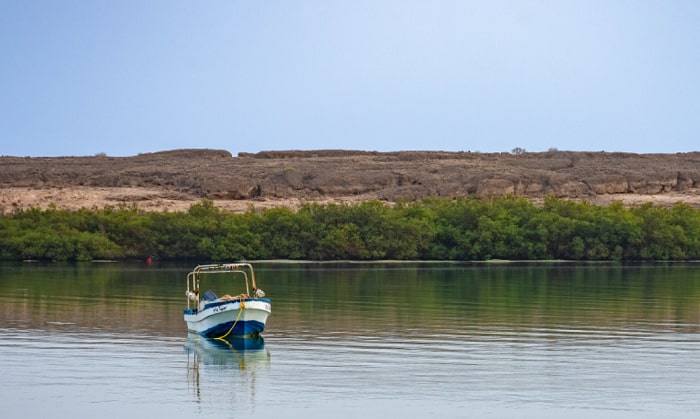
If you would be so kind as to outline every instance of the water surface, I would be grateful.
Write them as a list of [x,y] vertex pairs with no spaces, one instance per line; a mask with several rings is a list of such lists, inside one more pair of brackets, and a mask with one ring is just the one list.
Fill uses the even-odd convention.
[[262,340],[215,342],[188,335],[182,317],[185,277],[192,265],[90,264],[0,264],[0,355],[4,366],[0,394],[5,417],[92,415],[102,417],[243,417],[252,413],[270,417],[342,417],[423,417],[434,414],[450,417],[694,417],[700,408],[700,264],[653,264],[626,266],[602,264],[304,264],[256,264],[256,279],[272,300],[273,312]]

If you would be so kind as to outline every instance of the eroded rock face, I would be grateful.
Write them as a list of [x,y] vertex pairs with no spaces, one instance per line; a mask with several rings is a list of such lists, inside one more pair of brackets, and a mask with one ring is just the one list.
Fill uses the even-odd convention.
[[630,192],[629,187],[629,183],[624,174],[604,174],[603,175],[593,176],[588,180],[588,185],[592,192],[596,194],[621,194]]
[[478,195],[489,196],[510,195],[515,193],[515,186],[513,182],[507,179],[499,178],[492,178],[488,179],[484,179],[477,184],[476,192]]
[[224,150],[174,150],[122,158],[102,156],[85,157],[36,158],[0,157],[0,187],[60,188],[70,186],[103,187],[157,188],[194,199],[244,200],[294,198],[312,201],[324,198],[354,197],[392,201],[421,199],[427,197],[459,197],[474,194],[488,196],[514,195],[535,198],[551,195],[572,198],[585,198],[605,195],[682,193],[698,195],[700,179],[700,153],[662,154],[598,153],[555,151],[514,155],[507,153],[433,152],[395,152],[387,153],[335,150],[297,151],[272,151],[253,154],[241,152],[236,158]]

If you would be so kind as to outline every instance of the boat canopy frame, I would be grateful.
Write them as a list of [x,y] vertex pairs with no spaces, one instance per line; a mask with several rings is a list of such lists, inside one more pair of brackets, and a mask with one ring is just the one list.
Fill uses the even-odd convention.
[[226,264],[209,264],[196,266],[187,276],[187,288],[186,292],[187,300],[187,308],[191,309],[191,302],[194,303],[195,308],[199,308],[200,304],[200,283],[204,275],[213,274],[233,274],[233,278],[241,274],[245,279],[246,295],[252,295],[249,290],[252,284],[253,294],[258,290],[255,279],[254,271],[252,265],[248,263],[228,263]]

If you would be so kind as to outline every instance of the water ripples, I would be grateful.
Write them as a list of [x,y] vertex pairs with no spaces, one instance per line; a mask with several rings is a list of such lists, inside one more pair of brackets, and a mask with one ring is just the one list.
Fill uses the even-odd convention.
[[[274,384],[284,394],[295,394],[290,390],[300,384],[294,377],[314,377],[304,383],[318,399],[356,398],[359,387],[364,397],[388,400],[441,400],[453,403],[478,403],[496,398],[501,403],[566,408],[615,410],[621,412],[635,412],[660,406],[676,406],[680,409],[698,407],[698,402],[686,396],[697,392],[697,375],[700,371],[700,339],[697,334],[678,332],[684,325],[639,322],[622,326],[614,323],[607,328],[571,324],[532,326],[497,323],[445,327],[440,334],[417,328],[391,333],[370,329],[351,332],[298,336],[271,333],[266,341],[273,355],[279,347],[280,355],[275,357],[275,366],[294,373],[278,377]],[[673,377],[673,385],[668,385],[669,377]]]
[[[674,290],[681,281],[621,282],[588,279],[581,285],[539,277],[518,283],[518,270],[507,270],[515,279],[442,277],[460,270],[419,271],[413,280],[402,277],[411,270],[393,270],[362,277],[364,269],[356,268],[336,277],[291,277],[265,283],[273,295],[273,315],[261,342],[217,342],[187,335],[181,316],[183,299],[180,287],[161,289],[162,278],[150,293],[148,281],[128,282],[141,291],[135,294],[115,281],[84,296],[72,293],[54,298],[30,299],[16,289],[38,290],[43,278],[28,284],[23,279],[9,295],[0,294],[0,358],[4,364],[0,393],[8,417],[51,413],[53,417],[91,416],[96,417],[235,417],[255,414],[267,417],[305,418],[309,416],[358,417],[420,417],[437,414],[448,417],[595,417],[630,418],[667,416],[692,418],[700,407],[697,378],[700,374],[700,331],[695,287]],[[300,273],[320,275],[326,271],[298,269]]]

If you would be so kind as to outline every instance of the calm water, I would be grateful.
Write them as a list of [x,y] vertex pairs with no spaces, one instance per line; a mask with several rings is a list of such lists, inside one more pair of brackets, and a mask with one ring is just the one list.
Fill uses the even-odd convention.
[[182,317],[185,277],[192,265],[76,264],[0,264],[0,358],[2,362],[0,397],[3,418],[50,417],[251,417],[364,417],[460,417],[585,418],[696,417],[700,407],[700,264],[652,264],[636,266],[552,264],[256,264],[257,281],[274,303],[264,340],[215,343],[188,335]]

